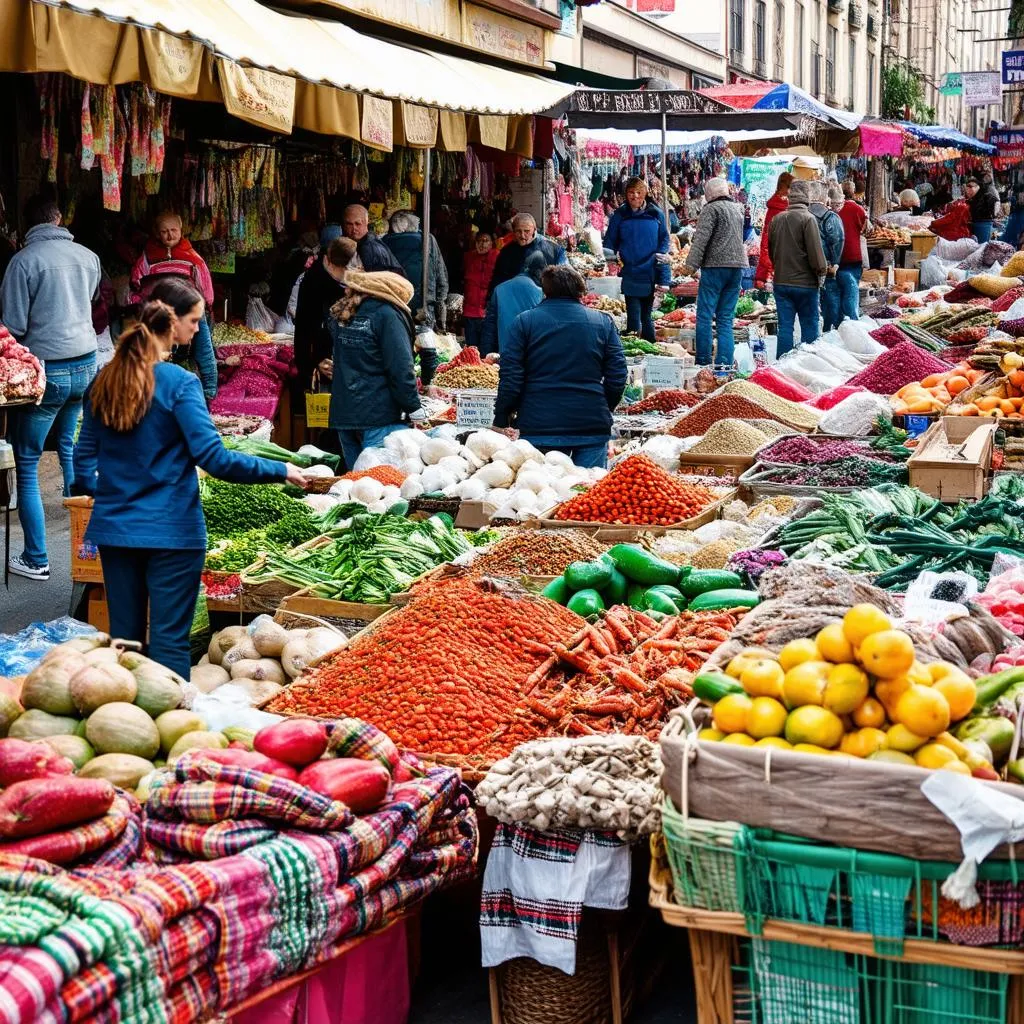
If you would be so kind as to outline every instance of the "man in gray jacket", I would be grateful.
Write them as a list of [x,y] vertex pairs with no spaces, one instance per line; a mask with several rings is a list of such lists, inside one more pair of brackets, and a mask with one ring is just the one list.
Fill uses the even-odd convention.
[[774,291],[778,317],[778,338],[777,355],[781,356],[792,350],[795,318],[799,315],[802,342],[807,343],[817,339],[820,333],[819,316],[819,291],[824,281],[828,266],[823,249],[817,220],[809,210],[810,182],[796,178],[790,188],[788,209],[773,218],[769,231],[769,254],[774,267]]
[[705,185],[705,204],[699,215],[687,260],[688,267],[700,271],[696,317],[696,362],[700,367],[712,364],[712,321],[717,325],[718,350],[714,361],[716,365],[731,368],[734,360],[733,321],[742,283],[742,269],[750,264],[743,242],[744,207],[730,198],[728,182],[719,176],[708,180]]
[[99,258],[88,249],[75,243],[70,232],[61,226],[61,214],[55,202],[37,196],[29,202],[26,213],[29,227],[23,248],[12,258],[0,287],[0,318],[11,333],[43,363],[46,375],[46,389],[41,404],[20,409],[12,419],[11,436],[16,465],[19,516],[24,534],[23,554],[9,558],[10,572],[36,581],[49,579],[44,513],[38,482],[38,465],[48,433],[56,425],[57,449],[63,475],[65,497],[70,495],[73,478],[73,440],[85,391],[96,372],[97,340],[92,321],[92,303],[99,293],[101,270]]

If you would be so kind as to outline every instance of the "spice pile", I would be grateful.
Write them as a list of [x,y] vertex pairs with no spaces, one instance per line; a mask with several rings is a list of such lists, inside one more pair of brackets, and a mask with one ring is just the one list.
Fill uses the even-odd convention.
[[699,442],[689,450],[689,454],[752,456],[769,441],[768,434],[738,419],[724,419],[713,425]]
[[515,713],[531,675],[547,664],[556,643],[571,647],[589,627],[582,618],[551,601],[487,581],[454,580],[443,589],[430,589],[409,605],[382,618],[376,628],[355,640],[348,648],[329,655],[267,706],[271,712],[298,715],[331,716],[341,708],[385,728],[399,746],[426,753],[449,753],[478,756],[489,761],[509,753],[518,743],[537,737],[536,721]]
[[892,395],[907,384],[923,380],[933,374],[942,374],[949,371],[949,365],[932,355],[923,351],[909,340],[895,345],[879,356],[868,366],[845,383],[850,386],[859,386],[877,394]]
[[801,430],[810,431],[817,426],[821,414],[815,409],[787,400],[755,384],[745,381],[737,380],[723,386],[694,409],[675,422],[668,432],[674,436],[685,437],[704,435],[717,421],[728,418],[773,420]]
[[494,390],[498,387],[499,373],[497,366],[485,364],[477,366],[453,366],[438,373],[433,380],[433,385],[439,388],[451,390],[468,389],[477,389]]
[[679,389],[666,389],[655,392],[643,399],[629,406],[626,411],[631,415],[653,412],[669,413],[681,408],[689,408],[699,403],[701,397],[694,393]]
[[830,462],[846,458],[875,458],[887,462],[904,461],[910,454],[909,450],[903,449],[905,453],[901,460],[896,454],[881,448],[877,449],[866,443],[848,440],[829,440],[817,441],[803,435],[799,435],[778,440],[763,451],[760,457],[763,462],[790,465],[805,465]]
[[623,460],[589,490],[560,504],[552,514],[555,520],[582,522],[617,523],[669,526],[694,517],[718,499],[709,488],[684,483],[680,478],[669,473],[645,455],[633,455]]
[[368,478],[375,480],[384,486],[389,486],[401,487],[406,478],[406,474],[393,465],[381,464],[365,470],[346,472],[341,479],[353,481]]
[[842,457],[825,463],[816,463],[793,468],[782,466],[768,466],[751,481],[752,485],[765,484],[777,485],[784,484],[805,487],[842,488],[869,487],[885,483],[905,483],[907,479],[906,466],[887,463],[859,455]]
[[470,575],[474,577],[487,576],[517,578],[524,575],[547,576],[559,576],[568,564],[575,561],[590,561],[597,558],[607,547],[595,541],[587,534],[578,530],[555,529],[551,530],[533,530],[516,533],[499,541],[488,551],[481,554],[470,565]]

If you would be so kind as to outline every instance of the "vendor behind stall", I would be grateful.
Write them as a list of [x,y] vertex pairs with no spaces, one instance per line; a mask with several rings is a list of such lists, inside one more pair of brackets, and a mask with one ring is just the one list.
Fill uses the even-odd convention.
[[187,679],[190,671],[189,638],[207,544],[196,466],[219,479],[237,483],[288,482],[304,488],[306,478],[291,465],[226,450],[208,414],[199,381],[186,370],[165,361],[172,345],[189,344],[205,314],[201,295],[184,281],[167,281],[164,294],[173,295],[172,302],[143,301],[137,323],[121,335],[111,362],[100,371],[85,395],[81,433],[74,453],[75,491],[96,498],[85,538],[98,546],[102,562],[112,635],[144,643],[149,629],[149,654],[153,659]]
[[965,194],[971,214],[971,231],[979,243],[986,243],[991,240],[993,224],[999,210],[1000,203],[998,194],[992,182],[991,175],[986,174],[981,182],[975,178],[969,178],[965,184]]

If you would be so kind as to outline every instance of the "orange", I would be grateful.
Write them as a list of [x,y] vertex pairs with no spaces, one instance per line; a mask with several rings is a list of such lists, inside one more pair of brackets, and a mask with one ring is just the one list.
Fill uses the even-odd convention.
[[899,724],[903,725],[915,735],[930,737],[935,736],[947,729],[950,723],[950,706],[945,697],[934,688],[912,684],[897,699],[893,718]]
[[732,733],[743,732],[746,727],[746,717],[752,705],[751,698],[744,694],[729,694],[718,701],[714,706],[712,715],[715,728],[725,733]]
[[842,622],[843,631],[847,639],[856,649],[870,634],[893,628],[891,622],[882,610],[873,604],[863,603],[854,606],[845,614]]
[[922,685],[931,685],[934,680],[930,672],[928,667],[915,660],[913,664],[906,674],[907,679],[913,683],[918,683]]
[[698,733],[698,739],[704,741],[721,741],[727,735],[718,729],[708,728],[702,728]]
[[910,755],[891,749],[882,749],[868,755],[867,760],[874,761],[880,761],[914,766],[915,762]]
[[785,725],[785,739],[792,744],[807,743],[829,749],[836,747],[841,741],[843,734],[843,725],[839,718],[833,713],[824,708],[813,705],[805,705],[790,712]]
[[890,727],[887,731],[889,749],[904,753],[911,753],[927,742],[927,737],[915,734],[901,724],[897,724]]
[[867,697],[852,713],[853,724],[859,728],[871,727],[880,728],[884,725],[886,716],[885,710],[880,701],[873,697]]
[[905,676],[901,676],[894,679],[877,681],[874,687],[874,695],[883,706],[889,719],[893,720],[897,700],[911,684],[909,678]]
[[958,669],[935,682],[933,688],[945,697],[949,705],[951,721],[956,722],[967,716],[972,710],[977,697],[976,683]]
[[779,701],[767,696],[759,696],[753,700],[746,717],[746,732],[756,739],[760,739],[781,735],[785,727],[787,718],[787,711]]
[[915,653],[911,638],[901,630],[889,629],[875,632],[867,636],[859,646],[858,657],[861,663],[866,670],[883,679],[892,679],[905,673],[914,665]]
[[831,665],[823,661],[807,661],[799,664],[785,673],[782,689],[783,702],[790,708],[806,705],[819,705],[823,703],[825,690]]
[[888,740],[885,732],[877,728],[864,728],[843,736],[840,742],[840,750],[844,753],[857,757],[865,758],[876,752],[887,748]]
[[948,771],[968,776],[972,776],[972,772],[969,766],[963,762],[958,760],[954,760],[940,766],[939,770]]
[[752,697],[781,697],[785,673],[779,662],[765,658],[759,658],[745,662],[740,674],[740,682],[745,692]]
[[806,661],[819,661],[822,657],[814,640],[807,638],[801,638],[789,642],[779,651],[778,662],[785,672]]
[[755,740],[750,736],[745,733],[739,732],[729,734],[721,742],[725,744],[744,746],[755,746]]
[[947,748],[937,743],[927,743],[918,749],[914,755],[915,763],[920,767],[931,769],[937,769],[951,762],[958,760],[957,755]]
[[769,736],[756,741],[754,747],[771,747],[780,749],[793,750],[792,745],[780,736]]
[[743,669],[749,661],[756,660],[760,658],[766,657],[770,658],[774,657],[771,653],[762,649],[754,648],[747,648],[742,651],[731,659],[725,670],[727,674],[737,679],[739,679]]
[[815,643],[823,659],[830,662],[839,663],[850,663],[855,660],[853,646],[845,635],[842,622],[836,622],[822,629],[815,638]]
[[822,705],[838,715],[845,715],[853,712],[867,698],[869,690],[869,682],[867,674],[856,665],[846,663],[833,665],[829,671]]

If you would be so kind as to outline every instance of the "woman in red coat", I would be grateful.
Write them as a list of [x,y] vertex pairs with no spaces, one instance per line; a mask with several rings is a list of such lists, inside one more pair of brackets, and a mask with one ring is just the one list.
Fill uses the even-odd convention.
[[755,286],[763,289],[773,275],[773,266],[769,255],[768,246],[769,229],[771,222],[775,215],[788,209],[788,200],[789,188],[793,180],[793,175],[788,172],[784,172],[779,175],[775,193],[769,198],[765,215],[760,234],[760,250],[759,259],[755,273]]
[[481,231],[476,236],[473,250],[464,254],[464,296],[463,301],[464,345],[479,347],[481,339],[486,308],[487,294],[498,253],[491,234]]

